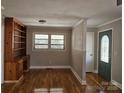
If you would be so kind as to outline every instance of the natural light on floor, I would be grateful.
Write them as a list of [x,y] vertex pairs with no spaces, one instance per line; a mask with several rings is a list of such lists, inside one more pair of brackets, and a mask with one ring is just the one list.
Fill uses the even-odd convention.
[[34,93],[64,93],[63,90],[63,88],[49,88],[51,89],[43,88],[36,88],[35,90],[34,88]]

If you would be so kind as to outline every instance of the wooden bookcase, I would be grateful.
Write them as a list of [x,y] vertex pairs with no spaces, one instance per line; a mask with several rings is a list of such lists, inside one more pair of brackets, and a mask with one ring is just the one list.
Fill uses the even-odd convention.
[[[26,28],[21,22],[16,19],[12,17],[9,17],[5,18],[5,81],[18,81],[23,75],[23,71],[28,69],[28,67],[27,65],[29,64],[28,61],[28,57],[30,57],[26,55]],[[27,68],[24,69],[24,67],[27,67]]]

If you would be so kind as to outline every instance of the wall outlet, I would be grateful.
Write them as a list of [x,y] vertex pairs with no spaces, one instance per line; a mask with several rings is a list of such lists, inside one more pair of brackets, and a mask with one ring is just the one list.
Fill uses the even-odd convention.
[[52,62],[53,61],[49,60],[49,64],[52,64]]

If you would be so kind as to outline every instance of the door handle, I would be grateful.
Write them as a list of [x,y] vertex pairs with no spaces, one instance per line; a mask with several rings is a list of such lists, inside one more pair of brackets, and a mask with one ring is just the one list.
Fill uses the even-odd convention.
[[90,56],[93,56],[93,54],[90,54]]

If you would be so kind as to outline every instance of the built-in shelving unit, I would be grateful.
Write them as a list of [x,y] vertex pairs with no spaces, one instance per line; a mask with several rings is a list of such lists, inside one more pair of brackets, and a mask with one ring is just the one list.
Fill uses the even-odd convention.
[[16,81],[23,76],[23,72],[24,70],[28,70],[29,64],[29,60],[28,62],[29,56],[26,55],[26,26],[24,26],[21,22],[16,19],[12,17],[8,17],[6,18],[5,19],[5,81]]

